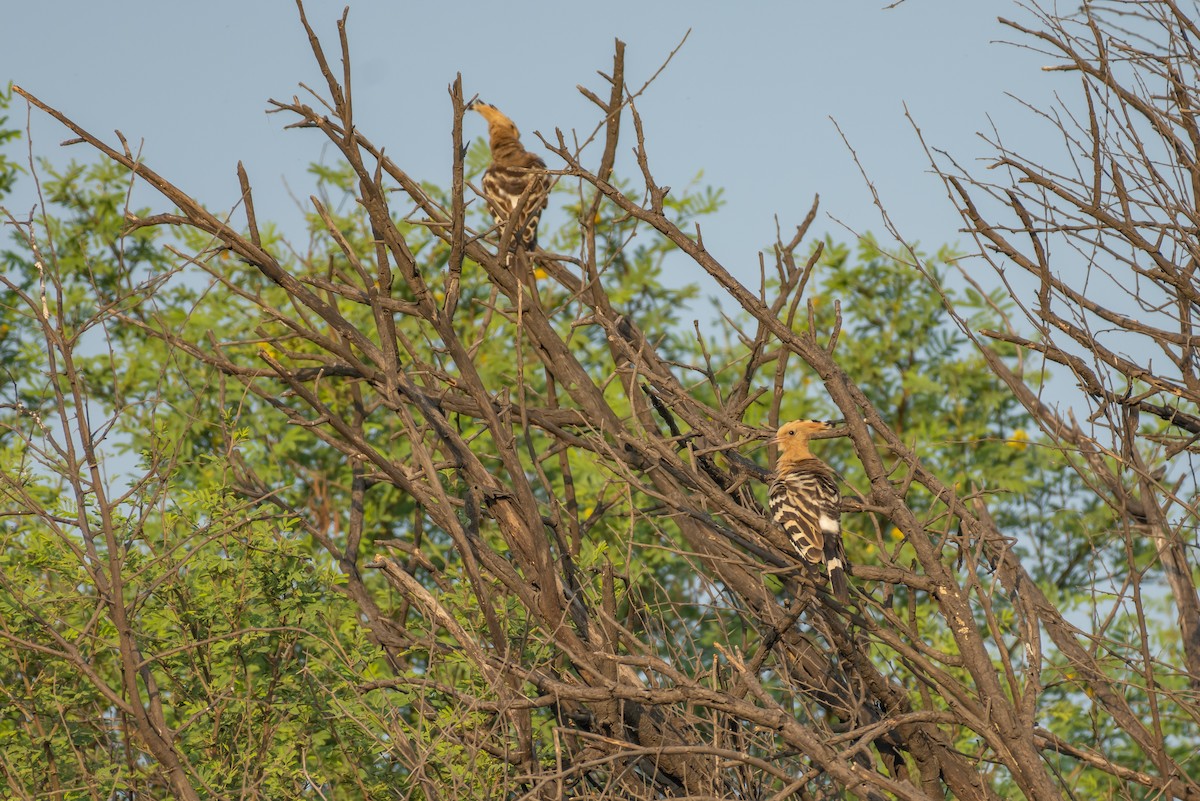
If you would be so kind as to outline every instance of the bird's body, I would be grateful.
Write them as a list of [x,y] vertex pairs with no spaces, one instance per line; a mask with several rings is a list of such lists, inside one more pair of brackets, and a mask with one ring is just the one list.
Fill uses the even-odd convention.
[[545,163],[540,157],[526,150],[521,144],[519,131],[511,119],[491,105],[477,101],[469,107],[484,117],[488,124],[491,161],[482,178],[482,189],[491,211],[501,229],[501,236],[515,213],[519,213],[518,226],[512,233],[512,249],[534,250],[537,246],[537,229],[541,214],[547,205],[550,182]]
[[849,597],[845,570],[846,562],[840,528],[840,495],[836,475],[831,468],[811,453],[808,443],[814,433],[831,430],[835,424],[821,421],[802,420],[789,423],[780,428],[774,440],[780,447],[775,476],[769,490],[769,505],[772,519],[788,537],[802,559],[812,564],[824,563],[828,569],[831,586],[836,596],[845,603]]

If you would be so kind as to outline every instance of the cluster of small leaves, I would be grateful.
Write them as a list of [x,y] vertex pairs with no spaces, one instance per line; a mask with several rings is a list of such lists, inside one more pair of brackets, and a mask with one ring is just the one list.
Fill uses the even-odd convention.
[[[260,309],[288,306],[283,290],[197,236],[174,244],[196,256],[192,265],[169,253],[151,232],[122,233],[127,177],[110,167],[73,165],[45,182],[55,212],[49,230],[71,301],[70,326],[113,345],[84,362],[92,401],[114,416],[112,452],[131,461],[120,469],[153,480],[111,511],[125,529],[120,554],[111,554],[129,591],[135,635],[144,647],[180,748],[216,796],[253,788],[260,797],[368,797],[414,793],[421,779],[481,797],[506,781],[502,762],[461,745],[491,719],[469,701],[497,701],[496,688],[446,635],[397,607],[394,625],[409,638],[402,662],[387,662],[342,591],[343,573],[320,539],[345,548],[356,467],[277,410],[307,411],[282,388],[274,409],[160,339],[143,337],[141,325],[176,331],[182,341],[219,349],[242,368],[315,365],[316,348]],[[947,297],[982,320],[1008,300],[945,289],[949,251],[921,261],[920,270],[866,239],[855,250],[828,241],[808,293],[818,330],[829,331],[840,304],[842,332],[837,359],[931,468],[967,492],[984,492],[1004,529],[1023,532],[1016,547],[1035,558],[1039,583],[1067,597],[1088,591],[1108,516],[942,312]],[[117,634],[98,612],[104,595],[65,540],[81,545],[80,530],[57,531],[13,507],[0,530],[0,616],[7,637],[40,645],[50,629],[85,646],[94,677],[33,647],[0,651],[0,674],[10,702],[0,733],[14,743],[6,764],[27,766],[16,779],[26,787],[83,786],[163,796],[162,777],[102,688],[120,688]],[[591,453],[571,454],[575,518],[586,522],[578,542],[565,549],[587,603],[599,606],[605,569],[616,577],[617,618],[680,666],[699,665],[758,636],[682,547],[674,524]],[[611,301],[634,316],[665,358],[737,372],[745,352],[734,340],[704,352],[679,319],[696,289],[663,285],[675,248],[604,203],[596,227]],[[486,610],[502,623],[510,657],[523,665],[553,667],[555,657],[533,636],[529,613],[508,594],[489,611],[468,588],[462,557],[405,494],[380,481],[362,496],[366,554],[385,553],[396,542],[418,549],[434,570],[412,569],[468,631],[487,626]],[[490,385],[541,394],[546,382],[534,359],[522,364],[519,327],[500,319],[477,347],[474,364]],[[342,167],[315,167],[318,194],[338,230],[373,275],[374,234],[353,197],[356,178]],[[1109,738],[1108,754],[1122,754],[1122,733],[1087,715],[1065,664],[1048,677],[1044,724],[1066,739]],[[352,381],[320,383],[318,396],[334,413],[360,419],[366,435],[400,462],[413,452],[397,425]],[[887,522],[865,514],[845,518],[851,562],[908,565],[912,549]],[[341,250],[324,238],[297,254],[265,223],[262,241],[294,276],[316,282],[352,272]],[[18,442],[2,442],[7,475],[55,519],[75,514],[64,483],[22,472],[32,459]],[[926,599],[896,587],[885,600],[931,648],[952,647]],[[466,262],[456,326],[469,333],[497,308],[480,265]],[[430,286],[440,288],[450,248],[416,222],[396,219]],[[781,418],[832,416],[819,384],[799,369],[789,372]],[[667,196],[667,213],[688,224],[720,208],[720,192],[702,188]],[[426,361],[451,377],[460,369],[410,317],[397,316],[398,335],[427,346]],[[579,340],[599,383],[612,380],[599,329],[580,327]],[[37,328],[27,315],[17,318],[28,366],[14,385],[36,390]],[[949,534],[954,524],[935,500],[913,490],[909,505],[932,521],[931,535]],[[866,479],[843,445],[821,445],[850,487],[863,487]],[[548,517],[567,495],[557,459],[536,462],[556,491],[538,498]],[[556,252],[584,249],[578,224],[569,223],[545,239]],[[37,270],[30,254],[17,248],[3,259],[31,281]],[[553,742],[557,720],[549,710],[535,717],[539,742]],[[526,431],[531,459],[550,450],[549,438]],[[343,308],[346,318],[371,331],[369,307]],[[542,302],[570,309],[571,297],[549,286]],[[477,176],[486,156],[477,145],[468,154],[469,177]],[[555,194],[577,218],[582,205],[563,188]],[[250,490],[270,495],[273,506],[246,506]],[[390,593],[383,579],[368,575],[367,587],[381,598]],[[426,774],[418,775],[400,749],[412,748]],[[481,203],[470,218],[478,231],[488,227]],[[157,277],[184,270],[182,279],[158,287]],[[513,744],[513,732],[498,732],[488,742]],[[454,421],[468,434],[479,433],[465,416]],[[97,316],[113,301],[119,317]],[[362,689],[375,680],[389,685],[386,691]],[[891,675],[912,679],[898,663]],[[486,454],[486,436],[471,443]],[[314,214],[313,234],[326,224]]]
[[[52,322],[83,372],[76,384],[59,372],[70,415],[77,404],[93,421],[112,420],[96,444],[109,484],[96,488],[63,461],[61,439],[80,436],[55,426],[53,384],[46,381],[48,344],[33,308],[6,304],[6,342],[21,342],[21,363],[6,362],[6,394],[21,400],[5,408],[0,506],[0,630],[8,645],[0,650],[3,763],[9,784],[68,798],[113,795],[164,796],[167,782],[132,720],[112,699],[125,697],[121,636],[108,611],[122,605],[147,678],[153,675],[166,720],[179,735],[178,745],[215,797],[247,791],[269,798],[305,797],[320,786],[336,799],[355,785],[375,794],[392,770],[368,730],[344,718],[337,699],[350,694],[360,713],[385,714],[354,690],[379,656],[336,589],[337,578],[293,531],[294,518],[249,509],[230,486],[222,408],[196,401],[197,394],[219,398],[213,378],[157,343],[119,324],[120,315],[144,314],[148,303],[180,322],[217,330],[234,316],[196,320],[150,292],[156,277],[176,263],[146,232],[121,236],[128,178],[110,166],[70,166],[60,172],[44,164],[46,196],[53,204],[47,228],[37,228],[38,255],[19,244],[3,254],[13,280],[48,292],[64,301]],[[106,525],[117,531],[113,543],[97,534]],[[174,298],[203,295],[184,286]],[[107,496],[131,488],[119,501]]]
[[[343,544],[352,474],[344,459],[161,340],[140,334],[140,325],[165,326],[190,342],[211,343],[250,368],[267,358],[303,366],[308,348],[246,297],[258,293],[273,307],[287,305],[283,291],[197,236],[174,244],[205,270],[158,287],[154,279],[186,267],[149,234],[121,237],[127,179],[110,167],[72,165],[60,172],[45,164],[47,195],[57,211],[50,230],[73,303],[72,324],[114,343],[112,350],[82,360],[94,400],[117,414],[111,452],[147,471],[170,468],[167,510],[160,519],[143,517],[121,558],[134,586],[159,588],[139,604],[138,633],[168,654],[155,662],[168,703],[168,720],[184,732],[180,743],[213,789],[254,786],[272,798],[297,794],[295,766],[301,756],[317,787],[323,768],[333,777],[341,765],[389,771],[378,742],[362,744],[355,759],[345,751],[372,730],[426,745],[430,770],[452,784],[486,786],[500,776],[495,766],[460,775],[463,755],[450,746],[474,723],[463,716],[455,698],[426,694],[354,692],[355,680],[386,673],[379,656],[345,657],[373,652],[338,600],[329,555],[285,520],[233,507],[231,478],[247,465],[278,501]],[[612,559],[622,580],[621,613],[633,628],[666,626],[660,637],[686,643],[704,639],[705,626],[685,612],[695,581],[695,568],[661,547],[663,529],[646,521],[653,504],[632,497],[585,459],[574,462],[579,503],[597,514],[576,558],[594,597],[596,568],[615,553],[605,546],[635,533],[636,549]],[[676,311],[695,290],[661,288],[658,277],[671,248],[656,237],[614,265],[604,279],[626,289],[621,300],[661,309],[651,327],[660,338],[677,329]],[[427,527],[411,499],[380,485],[366,495],[368,542],[415,538],[446,577],[462,569],[445,536]],[[373,234],[351,198],[352,178],[343,169],[317,168],[318,192],[346,240],[369,262]],[[424,645],[410,651],[411,669],[443,685],[488,695],[485,680],[462,673],[468,663]],[[481,347],[476,366],[497,384],[518,382],[518,372],[502,333]],[[327,244],[287,259],[288,269],[301,278],[349,270],[341,253]],[[467,262],[459,323],[469,331],[488,310],[488,290],[479,267]],[[431,286],[438,286],[446,248],[419,226],[397,219],[423,264]],[[328,381],[320,390],[323,401],[342,414],[364,403],[352,386]],[[534,648],[519,605],[499,610],[514,648]],[[409,446],[395,437],[386,416],[367,414],[364,425],[374,442],[393,442],[396,458],[403,459]],[[97,602],[68,581],[61,592],[81,607],[58,617],[59,626],[85,619]],[[716,208],[717,195],[673,201],[682,217]],[[467,592],[455,605],[465,626],[480,626],[478,599]],[[162,778],[140,770],[113,778],[121,786],[146,788]],[[13,557],[52,548],[45,536],[8,544]],[[103,303],[117,298],[123,325],[95,316]],[[116,670],[112,632],[92,646]],[[354,725],[340,725],[329,704],[352,703]],[[288,248],[264,225],[264,245],[284,255]],[[456,367],[432,348],[428,358],[452,374]],[[59,679],[39,685],[50,707]],[[28,253],[17,252],[22,275],[35,270]],[[563,480],[553,459],[543,465],[554,483]],[[139,750],[117,726],[116,746]],[[104,758],[99,754],[87,763],[94,782]],[[365,322],[369,309],[347,309],[349,319]],[[528,385],[536,391],[542,377],[527,368]],[[63,707],[63,714],[88,719],[82,708]],[[419,342],[425,334],[413,326],[401,332]],[[64,740],[63,755],[80,743]],[[448,726],[460,736],[441,736]]]
[[[954,482],[960,493],[981,493],[1003,530],[1019,533],[1014,543],[1042,588],[1064,608],[1095,609],[1094,589],[1098,571],[1108,574],[1126,564],[1111,512],[1070,466],[1071,455],[1054,446],[944,312],[947,303],[982,327],[1012,303],[1000,289],[985,298],[971,288],[955,292],[948,277],[955,253],[943,250],[931,259],[920,255],[920,270],[904,255],[885,252],[875,241],[864,238],[855,250],[827,240],[807,295],[813,307],[816,331],[829,331],[840,313],[839,363],[867,391],[869,399],[895,430],[902,432],[927,467]],[[1067,741],[1102,742],[1104,752],[1131,757],[1137,751],[1117,728],[1096,715],[1065,665],[1048,671],[1041,723]],[[914,555],[897,528],[872,515],[845,515],[842,525],[851,563],[913,565]],[[925,645],[954,653],[954,643],[927,596],[898,587],[870,586]],[[819,385],[797,367],[787,379],[791,391],[780,410],[780,420],[805,417],[822,418],[834,414]],[[930,521],[928,532],[935,537],[957,533],[944,505],[913,487],[907,504]],[[845,446],[833,440],[819,446],[850,487],[868,488],[861,468]],[[1132,617],[1125,628],[1129,662],[1108,660],[1114,676],[1123,674],[1136,659],[1140,640]],[[886,647],[878,649],[878,659],[897,678],[913,687],[920,683]],[[1013,609],[1003,596],[989,599],[1002,633],[1014,631]],[[1015,633],[993,643],[997,660],[1020,659],[1020,641]],[[1164,623],[1151,626],[1157,642],[1171,641],[1173,628]],[[1182,733],[1188,724],[1172,715],[1162,715],[1163,723]],[[901,460],[893,457],[893,481],[905,481]],[[1098,772],[1092,779],[1113,791],[1114,780]],[[964,740],[960,747],[972,753],[978,743]],[[806,330],[808,319],[800,313],[796,327]]]
[[[985,492],[990,511],[1005,530],[1029,531],[1017,544],[1023,553],[1038,555],[1036,578],[1061,587],[1091,586],[1086,567],[1068,559],[1082,540],[1095,547],[1087,532],[1109,519],[1069,465],[1066,455],[1057,450],[943,310],[947,303],[982,327],[1013,303],[1001,288],[984,298],[970,286],[956,291],[950,278],[950,266],[959,255],[945,248],[930,258],[918,253],[919,268],[910,255],[886,252],[873,238],[864,237],[852,252],[848,246],[827,240],[808,296],[815,308],[816,330],[831,330],[837,302],[843,328],[837,352],[841,365],[863,386],[871,403],[920,456],[924,465],[963,493]],[[782,411],[782,419],[831,415],[818,386],[802,373],[797,379],[797,390]],[[832,442],[827,454],[849,485],[866,489],[860,467]],[[908,506],[936,519],[941,506],[913,487]],[[899,469],[900,460],[893,456],[884,463]],[[890,558],[904,561],[902,546]],[[801,314],[797,326],[806,329],[808,322]],[[854,536],[847,540],[854,556]]]
[[8,127],[9,119],[7,112],[11,104],[12,96],[11,86],[0,92],[0,198],[6,196],[13,188],[20,172],[20,168],[3,149],[8,143],[14,143],[20,141],[21,133],[19,129]]

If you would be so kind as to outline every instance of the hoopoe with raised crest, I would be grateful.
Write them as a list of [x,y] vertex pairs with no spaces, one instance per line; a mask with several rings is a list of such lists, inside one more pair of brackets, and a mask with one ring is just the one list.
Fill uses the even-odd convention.
[[542,158],[526,150],[520,142],[520,132],[512,120],[492,105],[476,100],[467,107],[483,116],[488,124],[491,161],[482,178],[482,190],[503,237],[510,220],[520,205],[518,225],[512,236],[511,250],[521,249],[527,252],[537,248],[537,230],[540,217],[548,202],[550,179],[546,172],[546,164]]

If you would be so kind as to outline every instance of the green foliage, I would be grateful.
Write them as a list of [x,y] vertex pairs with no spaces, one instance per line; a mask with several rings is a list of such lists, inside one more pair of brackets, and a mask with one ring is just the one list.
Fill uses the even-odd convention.
[[[27,787],[82,787],[99,782],[113,793],[166,798],[161,770],[119,709],[121,635],[98,610],[122,604],[181,750],[215,798],[251,788],[267,798],[406,797],[424,780],[484,798],[507,779],[500,760],[461,745],[468,733],[501,723],[460,699],[498,700],[494,685],[445,633],[428,638],[402,611],[395,613],[401,657],[388,661],[363,624],[334,553],[348,548],[357,467],[303,425],[308,409],[285,391],[266,403],[150,330],[169,332],[183,343],[200,343],[243,370],[261,370],[271,360],[293,367],[318,366],[317,349],[264,309],[288,306],[284,290],[199,236],[168,243],[152,229],[125,232],[124,207],[128,178],[111,166],[72,165],[44,181],[54,211],[48,229],[87,397],[70,411],[93,410],[112,422],[106,449],[114,484],[137,488],[114,503],[68,469],[7,430],[0,443],[7,489],[0,524],[0,611],[4,636],[24,647],[0,650],[5,713],[0,718],[6,765],[24,765],[16,781]],[[1109,517],[959,332],[946,318],[937,286],[979,326],[1011,303],[1003,294],[947,289],[950,251],[922,258],[920,271],[866,239],[854,249],[829,241],[808,292],[816,331],[827,336],[841,307],[840,362],[929,466],[963,492],[986,492],[990,509],[1035,566],[1038,583],[1084,609],[1093,561],[1102,558]],[[760,641],[683,548],[673,521],[658,516],[658,501],[633,491],[596,456],[569,454],[580,539],[567,549],[582,598],[598,607],[605,569],[615,575],[616,617],[683,665],[706,664],[723,652],[747,652]],[[711,364],[722,379],[743,369],[744,349],[733,337],[703,352],[679,317],[697,289],[665,285],[675,248],[604,203],[595,224],[604,286],[669,360]],[[363,553],[386,553],[391,542],[418,543],[444,583],[415,570],[467,631],[499,621],[511,660],[553,671],[557,660],[534,635],[529,613],[510,596],[489,610],[470,589],[461,555],[411,498],[384,481],[362,494]],[[490,385],[544,391],[545,375],[522,361],[521,331],[495,305],[481,266],[466,262],[456,326],[466,335],[491,321],[473,362]],[[0,346],[24,410],[7,418],[14,430],[31,431],[31,411],[51,407],[38,321],[8,297]],[[395,418],[352,382],[326,381],[318,389],[320,400],[400,463],[414,454]],[[353,197],[357,179],[346,168],[313,167],[318,196],[369,276],[377,271],[373,231]],[[1124,736],[1089,713],[1064,664],[1049,681],[1042,724],[1069,740]],[[296,255],[268,224],[262,242],[292,275],[312,282],[348,279],[356,268],[327,237]],[[890,522],[859,514],[845,520],[851,562],[909,564],[909,547]],[[431,291],[440,298],[450,248],[418,224],[395,218]],[[557,317],[618,409],[622,402],[603,331]],[[795,361],[788,371],[782,419],[834,415],[820,383]],[[895,587],[891,605],[932,648],[953,648],[927,600]],[[688,225],[721,207],[721,193],[696,184],[666,199],[667,214]],[[573,220],[543,239],[557,252],[585,251],[578,196],[560,185],[553,198]],[[941,505],[914,486],[908,501],[939,538],[954,530]],[[550,457],[536,463],[554,491],[538,497],[548,518],[566,495],[562,464]],[[819,446],[851,487],[865,488],[863,471],[842,443]],[[39,275],[34,255],[19,246],[3,254],[5,266],[28,287]],[[449,354],[428,343],[423,358],[447,376],[463,375]],[[553,741],[557,712],[545,708],[533,716],[543,742]],[[397,336],[428,342],[411,317],[396,315]],[[350,322],[374,331],[366,304],[341,309]],[[390,594],[381,576],[368,571],[363,584],[377,598]],[[912,679],[884,648],[877,658],[902,680]],[[468,153],[469,178],[476,179],[484,160],[478,145]],[[166,243],[197,255],[197,269],[170,255]],[[1076,786],[1109,796],[1113,790],[1089,775]],[[547,287],[544,304],[570,306],[567,293]],[[550,441],[530,430],[529,453],[547,452]],[[503,729],[493,739],[515,749],[517,733]],[[768,401],[762,401],[748,422],[764,425]],[[471,225],[487,229],[482,204],[475,205]],[[466,433],[482,433],[465,415],[453,421]],[[244,497],[269,494],[271,504],[248,506]],[[445,470],[452,498],[466,494]],[[481,435],[472,444],[486,455],[493,446]],[[1109,753],[1135,753],[1130,743],[1118,742]],[[444,191],[429,185],[425,191],[448,206]],[[484,520],[482,535],[497,544],[495,530]],[[182,280],[156,282],[178,270]],[[417,753],[424,775],[411,771]]]
[[[111,505],[100,494],[85,493],[86,524],[75,524],[70,482],[49,477],[26,479],[23,488],[27,503],[17,506],[10,490],[0,542],[0,601],[6,638],[36,646],[0,649],[0,675],[6,713],[0,720],[8,768],[20,766],[19,782],[30,788],[77,788],[63,797],[74,798],[94,780],[121,792],[150,793],[162,781],[155,761],[142,759],[145,747],[111,699],[122,696],[121,634],[101,612],[112,604],[122,605],[129,620],[129,632],[159,690],[167,724],[180,733],[178,747],[191,758],[214,796],[236,795],[244,787],[259,787],[267,798],[305,798],[309,781],[296,774],[297,754],[307,754],[309,774],[322,784],[345,786],[352,775],[371,784],[369,769],[375,760],[361,730],[342,721],[334,701],[359,679],[376,650],[352,624],[353,613],[334,591],[336,580],[329,570],[313,564],[286,517],[255,514],[223,486],[188,492],[171,486],[169,477],[148,473],[128,501]],[[28,462],[29,454],[16,452],[12,463]]]
[[[19,338],[20,327],[17,322],[17,299],[15,291],[7,287],[0,287],[0,375],[6,375],[5,385],[10,386],[17,384],[17,377],[27,374],[30,355]],[[9,117],[5,113],[11,104],[12,94],[11,87],[0,93],[0,208],[3,207],[4,200],[15,184],[20,169],[7,152],[7,145],[19,141],[21,135],[18,129],[8,127]],[[21,247],[0,248],[0,271],[7,275],[14,276],[18,275]],[[14,231],[8,238],[20,243],[20,235]],[[0,433],[0,443],[4,435]]]
[[[327,798],[346,797],[358,783],[382,794],[375,781],[407,783],[370,731],[429,748],[427,770],[451,785],[492,788],[503,776],[499,763],[484,761],[463,772],[464,753],[442,734],[480,724],[479,716],[463,717],[453,694],[401,690],[363,694],[356,687],[365,677],[391,675],[337,588],[342,580],[329,554],[288,515],[240,506],[235,481],[245,464],[279,502],[343,548],[352,471],[341,455],[165,341],[144,335],[147,327],[170,331],[183,342],[204,343],[218,331],[222,356],[252,369],[268,358],[299,366],[312,363],[313,345],[296,339],[262,307],[286,307],[283,290],[198,236],[171,245],[199,254],[205,273],[159,285],[155,280],[181,269],[155,228],[126,232],[124,207],[129,178],[110,165],[71,165],[60,171],[44,163],[46,196],[55,211],[45,235],[53,242],[69,326],[80,337],[78,358],[91,402],[114,416],[108,454],[122,471],[154,478],[112,514],[123,522],[119,558],[137,638],[151,657],[168,724],[181,730],[179,745],[216,795],[252,785],[271,798],[302,797],[308,780],[326,788]],[[145,754],[103,696],[103,687],[120,687],[117,633],[102,626],[86,638],[97,680],[81,682],[77,666],[64,659],[41,659],[31,666],[18,651],[0,666],[0,676],[30,676],[25,720],[66,720],[47,759],[29,760],[28,787],[50,783],[83,786],[89,774],[132,792],[152,792],[163,780],[153,759],[115,760],[117,753]],[[21,577],[0,595],[14,634],[42,642],[49,632],[82,629],[104,593],[79,558],[90,539],[83,533],[33,525],[14,531],[4,543],[6,575]],[[649,558],[616,564],[636,592],[636,609],[686,609],[695,569],[660,547],[662,531],[640,521],[645,498],[629,498],[585,458],[573,460],[581,503],[599,513],[578,557],[581,574],[593,576],[631,526]],[[677,336],[677,312],[695,289],[664,289],[658,281],[671,247],[656,236],[623,254],[604,272],[617,300],[644,311],[647,330],[659,339]],[[366,542],[421,538],[424,550],[448,576],[463,568],[445,533],[428,527],[412,498],[382,484],[365,495]],[[356,180],[344,167],[313,167],[317,193],[368,271],[373,271],[373,232],[353,197]],[[499,317],[474,364],[491,381],[541,387],[543,376],[511,359],[517,331]],[[487,682],[461,657],[420,648],[409,654],[409,670],[438,686],[488,692]],[[353,267],[327,238],[299,258],[264,224],[264,242],[298,278],[353,275]],[[421,226],[396,219],[431,287],[439,289],[449,249]],[[49,409],[54,397],[36,380],[43,351],[35,319],[25,315],[20,330],[31,366],[17,380],[32,408]],[[472,331],[488,313],[489,287],[478,264],[466,263],[457,325]],[[364,435],[375,442],[391,442],[395,459],[406,460],[410,449],[386,415],[363,416]],[[511,605],[496,610],[515,649],[533,648],[524,609]],[[326,381],[320,398],[337,413],[352,416],[361,400],[352,386]],[[43,480],[35,486],[46,499],[45,517],[70,515],[69,484]],[[7,719],[16,758],[39,751],[37,731],[17,718]],[[478,600],[462,581],[460,597],[447,599],[468,628],[483,626]],[[666,620],[683,643],[704,631],[699,619],[685,615],[646,615],[650,626]],[[717,193],[671,201],[681,219],[716,208]],[[29,285],[37,282],[35,255],[18,247],[5,256]],[[598,373],[604,370],[604,337],[587,333]],[[407,318],[398,318],[399,334],[421,342],[426,335]],[[370,309],[345,308],[347,319],[369,331]],[[453,375],[459,367],[431,346],[429,361]],[[615,214],[606,204],[600,229],[609,238]],[[17,446],[9,464],[29,462],[29,449]],[[555,462],[543,465],[553,482],[563,480]],[[367,585],[386,596],[384,583],[372,573]],[[632,594],[621,593],[622,614],[631,614]],[[296,767],[302,757],[311,779],[300,780]],[[68,768],[71,753],[85,754],[82,764]],[[123,318],[98,313],[113,303]],[[314,213],[308,221],[315,232],[325,225]],[[36,617],[30,599],[39,597],[43,616]],[[294,399],[278,401],[302,413]]]
[[[835,316],[840,314],[841,332],[836,353],[839,363],[863,388],[872,404],[930,470],[962,494],[984,492],[990,511],[1004,530],[1028,531],[1017,545],[1047,590],[1080,591],[1091,586],[1090,566],[1060,556],[1102,544],[1094,534],[1111,525],[1111,515],[1069,467],[1068,456],[1041,435],[1030,416],[943,310],[950,303],[974,328],[999,327],[998,314],[1012,310],[1013,302],[1000,287],[983,297],[971,287],[956,289],[950,275],[957,254],[945,248],[931,257],[919,253],[920,270],[907,254],[887,252],[869,236],[852,249],[828,239],[807,296],[815,309],[815,331],[824,338],[835,326]],[[796,364],[780,419],[824,418],[838,413],[802,365]],[[872,535],[868,519],[847,519],[849,556],[873,560],[875,548],[891,549],[890,558],[904,563],[904,546],[898,531],[885,524],[881,537]],[[844,443],[829,442],[823,450],[849,485],[866,490],[866,477]],[[909,507],[923,517],[938,519],[945,507],[914,484],[907,499]],[[884,451],[885,463],[898,481],[901,460]],[[954,521],[943,518],[934,534],[952,533]],[[799,314],[796,330],[808,330],[807,316]]]
[[[349,786],[382,793],[381,779],[393,771],[362,727],[344,720],[338,696],[357,697],[356,683],[375,669],[379,648],[367,641],[328,564],[314,562],[305,539],[294,534],[295,516],[248,508],[228,482],[233,473],[217,447],[222,412],[190,397],[213,386],[212,376],[190,364],[181,373],[179,356],[117,322],[103,304],[131,314],[149,301],[156,273],[172,269],[173,259],[147,231],[121,236],[127,177],[111,166],[71,166],[60,173],[47,166],[44,190],[55,206],[46,230],[5,254],[12,281],[30,289],[31,308],[9,293],[4,344],[16,343],[18,360],[8,361],[0,456],[0,632],[11,647],[0,648],[0,735],[7,778],[16,785],[69,798],[93,797],[88,790],[163,798],[165,776],[118,701],[129,698],[120,654],[130,641],[145,663],[138,681],[144,692],[152,681],[167,724],[213,797],[228,797],[250,787],[270,798],[309,798],[315,785],[331,788],[326,797],[343,799]],[[95,485],[85,469],[67,462],[66,441],[77,455],[84,442],[71,419],[82,412],[104,429],[97,456],[108,481]],[[47,338],[36,315],[45,291],[59,338]],[[129,624],[125,633],[113,626],[117,606]],[[65,392],[62,418],[55,411],[55,389]],[[83,369],[76,381],[64,370],[68,360]],[[368,699],[358,703],[364,713],[380,714]]]
[[[3,150],[8,143],[19,141],[21,136],[20,129],[7,127],[9,122],[8,114],[0,114],[0,201],[13,189],[21,168]],[[0,112],[8,111],[12,98],[11,83],[5,91],[0,91]]]
[[[972,328],[998,327],[997,314],[1011,310],[1012,300],[1000,289],[983,298],[974,289],[954,289],[950,267],[957,255],[945,249],[931,258],[919,253],[919,271],[906,254],[889,254],[869,237],[853,248],[828,240],[805,297],[813,306],[814,333],[824,342],[840,314],[841,331],[836,353],[840,365],[865,390],[871,402],[932,471],[962,494],[979,492],[1003,531],[1019,534],[1014,544],[1041,587],[1063,609],[1096,614],[1095,577],[1098,570],[1119,575],[1126,563],[1112,513],[1070,466],[1071,455],[1040,434],[1030,417],[944,312],[946,302],[970,320]],[[1066,666],[1048,673],[1045,711],[1039,722],[1068,742],[1104,743],[1103,751],[1136,763],[1138,750],[1106,716],[1096,712]],[[844,515],[842,528],[851,563],[915,566],[915,553],[897,527],[873,515]],[[931,598],[898,585],[885,587],[892,611],[928,646],[954,654],[957,646]],[[790,363],[780,421],[841,415],[802,362]],[[946,506],[913,484],[906,499],[908,507],[929,523],[925,533],[938,542],[956,533],[957,521],[946,514]],[[849,486],[868,492],[867,476],[844,440],[819,442],[815,450],[832,463]],[[1127,629],[1127,662],[1117,654],[1109,662],[1113,677],[1124,675],[1141,641],[1135,618],[1122,610],[1109,630]],[[880,647],[878,658],[900,682],[915,688],[920,684],[893,651]],[[1020,660],[1020,646],[1015,636],[991,642],[998,672],[1003,658]],[[1014,630],[1013,609],[1007,598],[990,598],[1001,632]],[[1100,773],[1080,781],[1079,788],[1095,787],[1098,797],[1112,797],[1118,783]],[[881,448],[895,482],[905,479],[902,461]],[[1156,643],[1173,638],[1166,614],[1154,629]],[[945,562],[963,571],[962,554],[948,548]],[[1129,694],[1134,708],[1150,714],[1147,698]],[[959,744],[965,753],[975,752],[978,743],[969,738]],[[808,331],[808,318],[801,310],[795,329]],[[990,567],[982,566],[980,579],[988,587]],[[1187,722],[1173,719],[1175,731],[1184,732]],[[965,671],[950,670],[960,680],[971,683]],[[999,789],[1007,780],[995,777]],[[740,369],[736,361],[724,369]]]

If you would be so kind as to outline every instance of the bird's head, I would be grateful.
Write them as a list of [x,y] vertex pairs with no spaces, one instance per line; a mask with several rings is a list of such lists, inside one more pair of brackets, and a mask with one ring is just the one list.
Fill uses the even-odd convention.
[[467,109],[475,111],[485,118],[488,124],[490,137],[494,140],[499,136],[510,136],[515,139],[519,139],[520,133],[514,122],[495,107],[482,101],[476,100],[469,105]]
[[779,428],[771,442],[779,446],[783,456],[792,456],[798,458],[806,458],[811,455],[808,445],[810,439],[823,434],[837,436],[837,429],[845,422],[841,420],[820,421],[816,420],[797,420],[786,423]]

